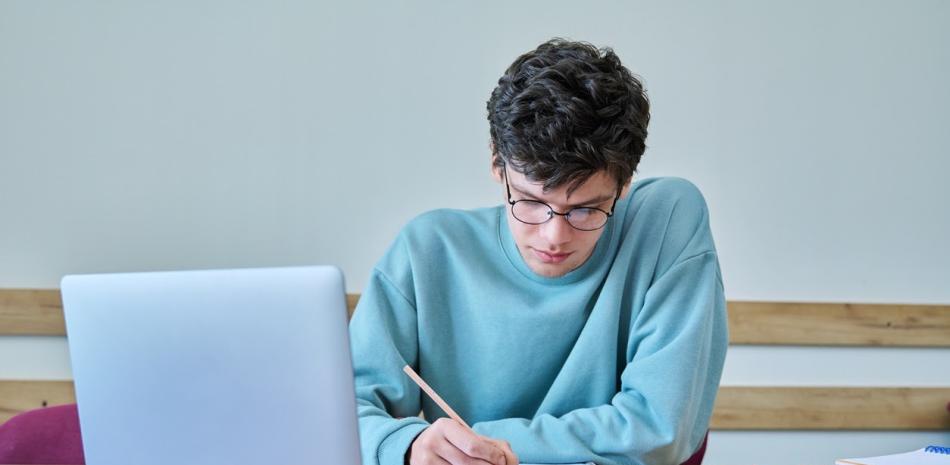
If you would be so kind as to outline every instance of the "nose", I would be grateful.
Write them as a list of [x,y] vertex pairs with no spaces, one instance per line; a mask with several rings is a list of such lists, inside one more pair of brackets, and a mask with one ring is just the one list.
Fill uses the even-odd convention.
[[555,246],[567,243],[571,240],[574,233],[574,229],[563,216],[556,216],[540,226],[540,231],[541,235],[549,245]]

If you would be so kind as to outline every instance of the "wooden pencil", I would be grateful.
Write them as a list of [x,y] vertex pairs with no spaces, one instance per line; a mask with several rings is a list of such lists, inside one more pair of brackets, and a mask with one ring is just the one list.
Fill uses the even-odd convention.
[[471,431],[471,427],[445,402],[408,364],[404,366],[403,370],[428,396],[452,419],[458,422]]

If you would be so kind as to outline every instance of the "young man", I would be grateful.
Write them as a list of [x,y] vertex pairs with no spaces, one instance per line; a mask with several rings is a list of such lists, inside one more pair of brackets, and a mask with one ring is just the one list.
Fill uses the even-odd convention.
[[[641,84],[609,49],[555,39],[516,59],[499,81],[488,103],[492,150],[491,167],[504,203],[497,207],[469,211],[439,210],[418,216],[405,227],[374,270],[353,317],[351,331],[364,465],[493,464],[594,462],[598,464],[680,464],[703,445],[723,365],[727,342],[725,302],[718,261],[702,196],[691,183],[673,177],[630,182],[645,147],[650,108]],[[472,426],[474,433],[447,417],[401,370],[408,363]]]

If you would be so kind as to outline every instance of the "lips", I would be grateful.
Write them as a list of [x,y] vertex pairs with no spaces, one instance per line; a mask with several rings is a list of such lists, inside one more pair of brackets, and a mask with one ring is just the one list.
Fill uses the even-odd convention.
[[559,254],[544,252],[537,249],[532,249],[533,252],[539,260],[545,263],[554,264],[560,263],[567,259],[572,253],[561,253]]

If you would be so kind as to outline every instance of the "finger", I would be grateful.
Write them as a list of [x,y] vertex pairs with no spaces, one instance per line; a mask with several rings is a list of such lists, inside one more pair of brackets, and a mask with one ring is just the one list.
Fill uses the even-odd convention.
[[437,443],[433,449],[434,453],[452,465],[496,465],[478,458],[470,457],[446,439]]
[[436,425],[430,425],[421,432],[411,443],[408,458],[408,465],[452,465],[433,452],[433,446],[439,442],[445,442],[444,436]]
[[506,465],[519,465],[519,460],[517,456],[514,452],[510,445],[507,441],[492,439],[492,442],[504,453],[506,461]]
[[436,453],[430,450],[425,450],[419,455],[414,454],[410,461],[410,465],[454,465]]
[[486,438],[478,435],[469,429],[454,421],[447,423],[443,432],[447,440],[467,456],[480,459],[489,463],[501,465],[505,464],[505,457],[503,452],[490,441]]
[[506,465],[519,465],[519,460],[517,456],[514,452],[510,447],[502,448],[503,453],[505,454],[506,460]]

